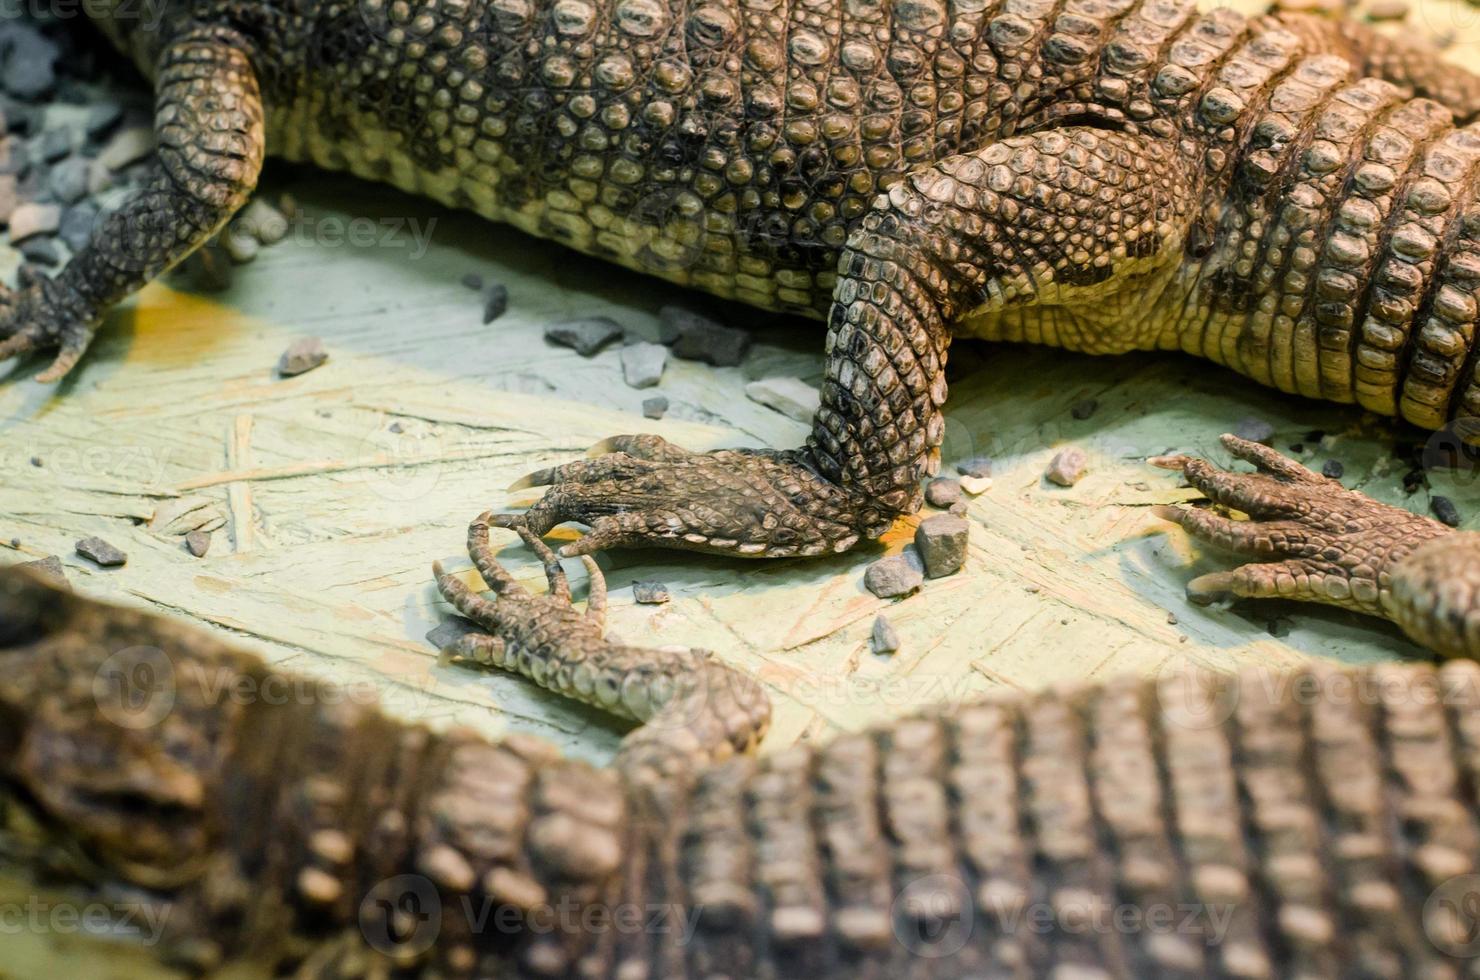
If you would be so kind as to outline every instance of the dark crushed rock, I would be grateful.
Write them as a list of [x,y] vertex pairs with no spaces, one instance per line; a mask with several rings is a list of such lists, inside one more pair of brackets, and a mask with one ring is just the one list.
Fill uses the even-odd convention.
[[930,481],[925,488],[925,499],[932,506],[943,509],[948,509],[962,499],[962,488],[959,481],[951,478],[938,477]]
[[1232,434],[1247,441],[1268,445],[1272,445],[1275,432],[1273,425],[1261,419],[1250,417],[1246,417],[1235,424],[1232,430]]
[[659,395],[642,401],[642,413],[646,418],[656,420],[663,418],[669,408],[669,401],[667,397]]
[[506,286],[496,282],[488,285],[483,289],[483,300],[482,323],[487,326],[502,316],[507,312],[509,304],[509,294]]
[[654,581],[639,581],[633,583],[633,592],[635,601],[640,604],[650,604],[654,605],[668,603],[671,599],[671,595],[665,583]]
[[66,578],[63,566],[59,557],[54,554],[41,559],[20,563],[17,567],[33,570],[65,582]]
[[203,557],[208,553],[212,540],[210,532],[199,530],[192,530],[185,537],[185,544],[189,552],[197,558]]
[[44,132],[40,140],[39,153],[40,159],[48,164],[55,164],[72,154],[74,147],[74,134],[69,128],[60,128],[49,129]]
[[1337,460],[1332,459],[1327,461],[1323,464],[1322,471],[1322,475],[1330,479],[1340,479],[1344,474],[1344,464]]
[[284,377],[296,376],[319,367],[329,358],[323,346],[321,338],[315,336],[297,340],[282,354],[278,366],[278,373]]
[[1093,416],[1097,410],[1099,406],[1097,401],[1093,399],[1089,399],[1078,402],[1070,408],[1071,416],[1077,420],[1086,420]]
[[122,121],[124,114],[124,106],[115,102],[97,102],[90,106],[84,125],[84,131],[89,141],[96,143],[107,137]]
[[884,558],[870,565],[865,574],[864,583],[867,589],[881,599],[908,595],[918,590],[924,582],[923,568],[917,555],[908,552]]
[[484,287],[484,279],[480,274],[471,272],[463,275],[460,281],[462,285],[466,288],[476,292],[481,292]]
[[896,630],[886,617],[879,615],[874,622],[871,635],[871,645],[874,653],[879,654],[893,653],[898,651],[902,645]]
[[18,249],[26,261],[34,265],[53,267],[59,265],[62,260],[62,256],[55,242],[49,238],[31,238],[20,245]]
[[32,456],[29,461],[32,466],[39,468],[43,466],[43,459],[39,456]]
[[970,523],[959,517],[945,514],[932,516],[921,522],[915,534],[915,544],[924,563],[926,577],[937,578],[948,576],[960,570],[966,560]]
[[1450,498],[1440,495],[1433,495],[1430,500],[1430,507],[1435,517],[1443,523],[1451,527],[1459,527],[1462,519],[1457,507]]
[[88,193],[90,163],[84,157],[72,156],[62,161],[52,169],[48,177],[48,186],[53,196],[64,205],[70,206],[79,203]]
[[394,434],[400,434],[404,431],[404,427],[400,421],[394,421],[388,427],[388,431]]
[[108,568],[123,566],[127,560],[126,554],[110,543],[96,536],[92,536],[77,541],[75,545],[76,552],[81,556],[90,559],[102,567]]
[[959,474],[976,479],[986,479],[992,475],[992,462],[990,458],[983,456],[977,456],[956,465],[956,469]]
[[1068,447],[1055,455],[1044,474],[1048,480],[1060,486],[1071,487],[1082,479],[1088,469],[1088,459],[1083,450],[1076,447]]
[[426,633],[424,638],[440,651],[446,648],[463,636],[469,633],[483,632],[478,625],[467,619],[457,616],[451,616]]
[[608,317],[597,316],[575,319],[549,325],[545,330],[545,338],[552,343],[574,349],[583,357],[591,357],[623,335],[621,326]]
[[716,366],[737,366],[742,362],[750,347],[751,337],[748,332],[724,325],[698,312],[682,307],[670,305],[660,309],[660,338],[674,334],[673,351],[676,357],[704,362]]

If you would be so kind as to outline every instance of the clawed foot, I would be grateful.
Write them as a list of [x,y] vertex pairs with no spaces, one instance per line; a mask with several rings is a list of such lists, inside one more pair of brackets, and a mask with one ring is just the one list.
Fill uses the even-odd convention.
[[1450,532],[1441,523],[1374,500],[1315,473],[1264,446],[1224,434],[1221,442],[1234,457],[1256,465],[1257,474],[1224,471],[1202,459],[1174,455],[1150,460],[1154,465],[1178,470],[1218,507],[1247,514],[1250,520],[1234,520],[1211,508],[1157,507],[1156,515],[1180,525],[1196,538],[1241,555],[1259,558],[1259,562],[1195,578],[1186,588],[1191,601],[1204,605],[1227,597],[1280,598],[1326,603],[1386,617],[1393,566],[1421,544]]
[[846,551],[862,540],[882,534],[895,517],[873,501],[830,482],[810,466],[805,451],[744,451],[690,452],[655,436],[618,436],[593,447],[593,457],[537,472],[512,485],[511,491],[540,485],[551,488],[524,516],[530,529],[541,536],[558,524],[573,520],[590,526],[589,534],[561,549],[563,556],[586,555],[612,547],[659,547],[759,558],[810,556]]
[[97,317],[87,302],[73,290],[41,274],[24,272],[18,290],[0,292],[0,362],[26,353],[56,349],[58,353],[49,367],[35,377],[42,383],[58,381],[76,365],[92,340],[97,326]]

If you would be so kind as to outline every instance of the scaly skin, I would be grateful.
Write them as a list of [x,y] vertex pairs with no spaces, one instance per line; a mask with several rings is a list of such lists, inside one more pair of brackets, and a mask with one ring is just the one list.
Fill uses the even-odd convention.
[[[299,980],[366,978],[745,978],[1064,977],[1105,978],[1288,977],[1455,978],[1472,975],[1480,845],[1480,664],[1342,669],[1327,664],[1222,677],[1180,674],[973,703],[760,758],[732,752],[759,730],[766,700],[757,690],[712,683],[729,668],[693,658],[668,675],[678,690],[719,692],[678,715],[653,706],[651,663],[603,640],[595,621],[572,609],[560,578],[549,597],[524,595],[487,555],[487,520],[473,527],[472,554],[499,594],[485,604],[441,571],[442,589],[489,630],[449,652],[518,670],[544,685],[650,721],[632,735],[612,772],[569,761],[530,738],[490,744],[462,731],[436,734],[390,720],[366,699],[278,673],[210,636],[146,613],[98,604],[14,569],[0,571],[0,872],[62,891],[56,901],[152,906],[166,929],[153,953],[195,975],[224,976],[244,962]],[[661,775],[640,745],[677,764]],[[713,720],[727,716],[734,726],[717,740]]]
[[[526,520],[535,534],[572,519],[592,528],[567,556],[618,546],[655,545],[754,557],[816,555],[850,549],[921,505],[921,478],[938,464],[948,347],[955,336],[1031,341],[1102,354],[1161,347],[1195,353],[1286,391],[1351,403],[1430,427],[1480,412],[1475,333],[1480,282],[1480,123],[1455,129],[1480,114],[1480,81],[1419,49],[1354,25],[1289,14],[1249,20],[1223,9],[1199,15],[1190,0],[704,0],[434,0],[198,0],[170,5],[160,28],[146,32],[130,6],[89,6],[106,32],[156,80],[162,155],[151,190],[120,212],[57,281],[27,285],[0,315],[0,354],[58,346],[50,378],[75,364],[106,307],[194,248],[247,198],[266,152],[386,181],[638,269],[762,307],[824,318],[828,326],[822,406],[803,449],[695,454],[651,438],[622,438],[611,457],[537,474],[551,489]],[[1427,555],[1406,582],[1480,581],[1480,555],[1462,538]],[[1401,600],[1442,652],[1480,655],[1480,639],[1432,624],[1425,613],[1472,594],[1468,589]],[[1365,567],[1354,553],[1333,562],[1322,591]],[[1377,562],[1399,576],[1396,554]]]

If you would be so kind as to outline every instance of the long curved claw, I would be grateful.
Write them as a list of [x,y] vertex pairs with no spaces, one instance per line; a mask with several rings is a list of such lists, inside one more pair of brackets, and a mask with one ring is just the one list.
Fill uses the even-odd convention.
[[6,291],[0,298],[0,353],[0,362],[25,354],[56,347],[59,351],[50,365],[34,377],[38,382],[47,383],[58,381],[74,368],[88,348],[96,329],[96,318],[90,313],[88,304],[66,286],[23,267],[18,291]]
[[1233,455],[1260,468],[1257,474],[1227,472],[1193,456],[1169,456],[1152,460],[1154,465],[1181,470],[1190,483],[1219,504],[1250,514],[1251,521],[1236,521],[1204,509],[1164,506],[1155,509],[1156,516],[1178,524],[1196,539],[1239,553],[1272,560],[1197,577],[1186,588],[1192,602],[1205,605],[1226,598],[1282,598],[1336,605],[1375,615],[1386,615],[1382,594],[1390,568],[1420,544],[1449,531],[1439,522],[1376,501],[1317,474],[1266,447],[1225,435],[1222,442]]

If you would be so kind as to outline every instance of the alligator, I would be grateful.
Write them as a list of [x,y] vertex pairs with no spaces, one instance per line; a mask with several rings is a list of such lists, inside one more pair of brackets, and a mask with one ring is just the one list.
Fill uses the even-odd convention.
[[[463,728],[438,732],[391,718],[364,693],[282,673],[212,634],[151,612],[99,603],[29,570],[0,568],[0,874],[56,909],[103,910],[119,921],[92,928],[138,945],[177,976],[351,980],[511,978],[948,978],[1469,977],[1480,948],[1480,663],[1306,666],[1223,675],[1169,672],[943,707],[866,731],[755,755],[770,714],[766,692],[706,650],[634,647],[603,636],[604,582],[592,558],[586,610],[577,607],[558,559],[518,517],[483,515],[470,526],[469,551],[493,598],[438,567],[441,592],[481,627],[448,645],[450,664],[499,667],[636,723],[609,768],[569,759],[531,735],[491,742]],[[490,528],[515,529],[546,566],[549,593],[531,594],[491,555]]]
[[[1431,50],[1353,22],[1282,12],[1252,19],[1185,0],[549,0],[188,0],[145,20],[126,0],[100,0],[84,8],[156,86],[158,156],[145,188],[108,218],[58,277],[30,276],[0,299],[0,358],[56,348],[42,380],[57,380],[76,364],[107,310],[208,240],[250,197],[267,154],[386,182],[657,276],[746,303],[826,321],[826,377],[811,436],[800,449],[696,454],[651,437],[622,437],[597,447],[606,454],[532,475],[518,486],[550,486],[523,519],[539,534],[570,520],[590,527],[564,557],[620,546],[657,546],[772,559],[848,551],[922,506],[921,479],[939,468],[947,351],[954,336],[1043,343],[1096,354],[1163,348],[1197,354],[1287,392],[1345,402],[1434,429],[1480,412],[1475,331],[1480,273],[1479,77],[1440,62]],[[1194,598],[1270,596],[1335,603],[1392,618],[1446,654],[1480,654],[1480,549],[1417,518],[1386,525],[1344,518],[1381,512],[1326,481],[1289,486],[1276,479],[1253,521],[1233,528],[1210,512],[1166,513],[1191,531],[1267,560],[1194,582]],[[1395,585],[1430,589],[1398,611]]]

